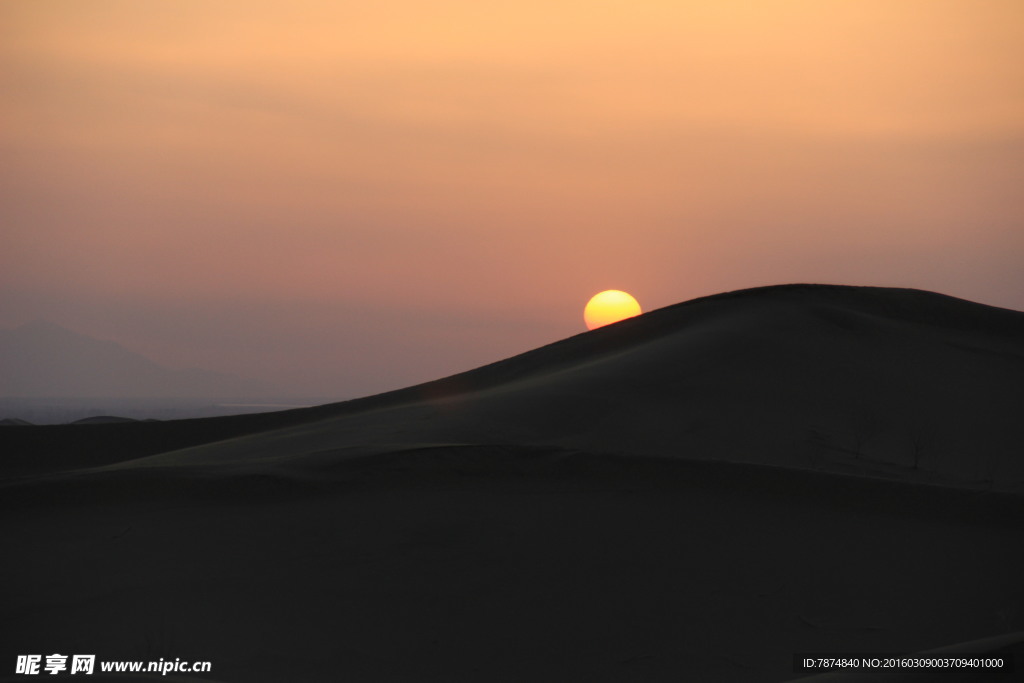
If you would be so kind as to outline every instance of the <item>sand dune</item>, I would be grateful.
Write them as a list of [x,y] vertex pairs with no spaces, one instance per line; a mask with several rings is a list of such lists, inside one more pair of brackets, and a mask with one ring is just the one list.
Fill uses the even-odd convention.
[[13,561],[5,569],[3,606],[13,616],[3,650],[11,653],[94,652],[110,659],[178,657],[213,661],[210,679],[228,681],[782,681],[794,678],[793,652],[918,651],[1024,631],[1024,419],[1024,315],[921,291],[791,285],[745,291],[678,304],[444,380],[347,403],[263,415],[167,422],[5,428],[2,537]]

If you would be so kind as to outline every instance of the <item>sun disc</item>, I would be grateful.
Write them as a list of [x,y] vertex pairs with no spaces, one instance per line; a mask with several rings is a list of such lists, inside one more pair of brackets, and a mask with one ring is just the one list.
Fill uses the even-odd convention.
[[642,313],[641,307],[635,298],[626,292],[618,290],[607,290],[594,295],[587,304],[584,311],[584,319],[588,329],[592,330]]

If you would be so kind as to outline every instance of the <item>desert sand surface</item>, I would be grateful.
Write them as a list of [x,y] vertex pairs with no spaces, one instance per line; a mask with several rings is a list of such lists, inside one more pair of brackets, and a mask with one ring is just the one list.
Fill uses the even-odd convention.
[[[955,651],[1016,653],[1018,671],[1024,663],[1024,314],[915,290],[795,285],[741,291],[673,305],[444,380],[346,403],[273,413],[198,420],[0,427],[3,648],[0,680],[30,680],[13,674],[16,654],[93,653],[106,660],[208,659],[213,669],[192,681],[790,681],[809,675],[793,671],[794,653]],[[1020,680],[1020,674],[978,677],[899,676],[869,680]],[[866,680],[842,672],[808,680]]]

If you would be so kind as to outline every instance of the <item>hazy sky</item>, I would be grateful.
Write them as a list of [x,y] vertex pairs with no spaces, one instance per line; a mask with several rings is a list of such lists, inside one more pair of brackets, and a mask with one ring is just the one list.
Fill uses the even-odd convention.
[[0,326],[42,318],[125,345],[171,367],[197,366],[269,380],[297,393],[340,396],[365,394],[451,374],[584,331],[582,309],[590,295],[607,288],[627,289],[647,310],[703,295],[757,285],[805,281],[918,287],[1024,310],[1024,4],[1018,0],[519,0],[385,0],[374,2],[286,0],[7,0],[0,5]]

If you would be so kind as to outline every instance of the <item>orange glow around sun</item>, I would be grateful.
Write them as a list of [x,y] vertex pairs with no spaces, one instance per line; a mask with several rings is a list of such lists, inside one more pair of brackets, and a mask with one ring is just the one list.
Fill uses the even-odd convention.
[[635,298],[628,293],[618,290],[606,290],[592,297],[587,304],[584,311],[584,319],[589,331],[642,313],[641,307]]

